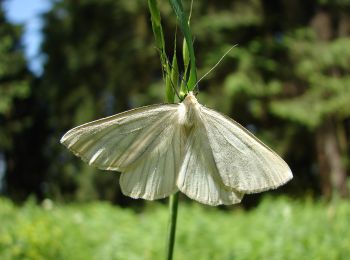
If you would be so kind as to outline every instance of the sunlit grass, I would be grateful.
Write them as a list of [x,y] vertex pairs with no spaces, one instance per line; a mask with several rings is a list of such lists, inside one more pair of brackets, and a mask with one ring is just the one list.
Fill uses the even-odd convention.
[[[177,231],[175,259],[346,259],[350,254],[350,204],[345,201],[329,204],[309,200],[303,201],[294,201],[284,198],[267,198],[256,209],[249,211],[238,209],[225,211],[195,203],[189,204],[182,203],[179,212],[179,226]],[[20,208],[7,199],[0,199],[0,259],[163,259],[165,252],[165,235],[168,218],[167,207],[158,203],[147,205],[144,211],[137,213],[130,209],[124,209],[100,202],[86,204],[54,205],[39,206],[30,201]]]

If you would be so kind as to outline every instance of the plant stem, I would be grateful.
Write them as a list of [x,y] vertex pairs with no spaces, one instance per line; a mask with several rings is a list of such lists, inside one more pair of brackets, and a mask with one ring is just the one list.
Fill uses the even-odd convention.
[[166,259],[168,260],[172,260],[173,258],[173,251],[175,242],[176,224],[177,220],[178,200],[179,193],[177,192],[169,197],[169,226],[168,231],[167,250],[167,255]]

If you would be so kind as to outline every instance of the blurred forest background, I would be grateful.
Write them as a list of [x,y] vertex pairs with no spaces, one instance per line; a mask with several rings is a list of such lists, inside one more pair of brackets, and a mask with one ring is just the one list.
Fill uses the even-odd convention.
[[[201,103],[227,114],[245,126],[284,157],[296,177],[285,188],[293,195],[313,194],[328,197],[337,194],[344,197],[348,195],[350,102],[350,1],[268,1],[252,0],[248,1],[194,1],[192,17],[192,29],[195,40],[195,48],[200,76],[208,71],[231,45],[238,44],[223,61],[200,85],[199,99]],[[124,203],[117,182],[118,174],[95,170],[71,155],[59,142],[60,137],[69,129],[79,124],[143,105],[163,102],[164,89],[158,55],[155,45],[146,1],[129,0],[125,1],[101,0],[63,1],[54,1],[52,10],[44,14],[44,40],[41,50],[46,57],[42,76],[35,76],[28,71],[21,43],[22,28],[9,23],[1,9],[0,40],[0,158],[6,165],[1,182],[1,192],[16,200],[22,200],[33,194],[40,199],[46,198],[83,201],[95,199],[107,199],[119,203]],[[160,6],[170,57],[176,28],[176,21],[168,2],[161,2]],[[178,46],[182,46],[182,39],[178,36]]]
[[[201,82],[198,98],[201,103],[229,115],[255,134],[285,159],[293,171],[294,179],[284,187],[269,194],[283,193],[301,199],[308,197],[329,199],[336,197],[348,198],[349,192],[350,81],[350,0],[244,0],[198,1],[194,0],[191,22],[199,76],[207,72],[232,45],[238,44],[212,73]],[[36,76],[28,70],[21,43],[22,27],[8,22],[2,6],[0,6],[0,159],[3,166],[0,180],[1,194],[16,202],[22,202],[32,195],[40,202],[46,198],[61,202],[107,200],[122,206],[141,203],[127,198],[121,194],[118,182],[119,174],[100,171],[86,165],[59,144],[60,137],[69,129],[83,123],[143,105],[164,102],[164,89],[158,53],[154,42],[147,2],[143,0],[61,0],[52,2],[52,9],[43,15],[44,26],[43,31],[44,40],[41,49],[45,61],[42,75]],[[158,1],[161,11],[163,27],[168,46],[168,56],[172,58],[172,53],[176,23],[175,17],[167,1]],[[255,204],[260,195],[245,197],[243,203],[248,206]],[[178,29],[177,46],[182,46],[182,40]],[[191,1],[183,1],[187,11]]]

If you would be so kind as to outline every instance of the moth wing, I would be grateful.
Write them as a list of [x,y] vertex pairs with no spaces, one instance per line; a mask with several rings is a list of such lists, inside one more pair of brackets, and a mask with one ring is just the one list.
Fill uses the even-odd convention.
[[89,164],[105,170],[123,171],[127,167],[143,155],[147,149],[151,148],[154,141],[171,123],[171,118],[176,113],[177,105],[152,105],[131,110],[108,117],[93,121],[74,128],[67,132],[61,139],[61,143],[63,144],[76,155],[80,157]]
[[[155,199],[161,197],[165,197],[176,190],[175,181],[181,160],[181,152],[183,149],[181,142],[177,142],[179,128],[177,124],[178,104],[168,104],[166,105],[156,105],[139,108],[98,120],[76,127],[69,131],[62,137],[61,142],[76,155],[80,157],[89,164],[105,170],[113,170],[123,172],[120,180],[122,190],[125,194],[135,198]],[[149,185],[156,185],[158,188],[152,193]]]
[[243,194],[231,188],[225,186],[222,182],[216,166],[208,140],[204,126],[200,122],[196,122],[195,126],[190,131],[186,145],[184,159],[178,176],[177,185],[180,190],[189,197],[202,203],[214,206],[222,204],[230,205],[240,202],[243,196]]
[[276,188],[293,178],[292,173],[286,162],[273,151],[242,126],[230,118],[225,116],[214,110],[201,106],[201,116],[208,136],[209,142],[218,171],[225,185],[244,193],[253,193]]
[[133,198],[141,198],[151,200],[163,198],[168,196],[178,190],[176,186],[176,181],[183,156],[184,144],[184,138],[181,127],[175,122],[175,126],[171,125],[167,126],[165,131],[157,136],[154,142],[158,143],[149,152],[135,163],[131,165],[121,175],[120,180],[120,184],[123,194],[127,195]]

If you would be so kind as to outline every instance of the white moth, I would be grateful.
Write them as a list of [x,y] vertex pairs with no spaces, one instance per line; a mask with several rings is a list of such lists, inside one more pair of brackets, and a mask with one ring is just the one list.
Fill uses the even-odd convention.
[[179,190],[191,198],[205,204],[214,205],[239,203],[245,193],[255,193],[275,188],[285,183],[292,178],[291,170],[285,162],[274,152],[238,123],[220,113],[199,104],[191,91],[180,104],[159,104],[138,108],[78,126],[70,130],[62,137],[61,142],[76,155],[80,157],[86,162],[101,169],[121,172],[120,183],[122,192],[127,196],[152,200],[166,197]]

